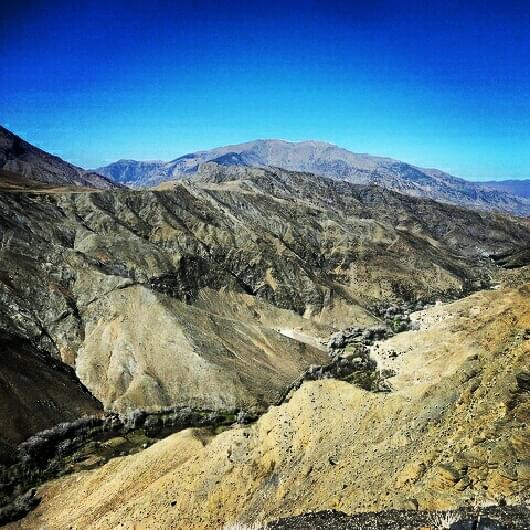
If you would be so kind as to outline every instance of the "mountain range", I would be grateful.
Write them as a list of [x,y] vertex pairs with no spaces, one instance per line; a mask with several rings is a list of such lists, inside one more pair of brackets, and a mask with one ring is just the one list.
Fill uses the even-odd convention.
[[109,189],[129,187],[138,189],[155,187],[168,181],[192,178],[204,162],[214,162],[222,166],[275,167],[297,171],[311,172],[319,176],[360,184],[371,184],[417,197],[428,198],[448,203],[487,210],[494,210],[522,216],[530,215],[530,181],[469,182],[439,170],[419,168],[401,161],[352,152],[328,143],[316,141],[292,142],[281,140],[259,140],[187,154],[169,162],[153,161],[120,160],[94,171],[82,169],[30,144],[5,128],[0,127],[0,189],[9,190]]
[[157,186],[163,181],[190,178],[204,162],[215,162],[223,166],[276,167],[297,171],[306,171],[330,178],[360,184],[375,184],[385,188],[418,197],[428,198],[449,203],[489,210],[496,210],[519,215],[530,215],[530,200],[528,196],[528,183],[514,184],[470,182],[436,169],[421,168],[393,159],[355,153],[328,143],[316,141],[290,142],[282,140],[258,140],[249,142],[190,153],[168,162],[121,160],[104,167],[98,168],[98,172],[121,184],[137,188]]
[[[44,528],[220,530],[253,523],[332,509],[365,515],[381,509],[379,529],[436,528],[437,510],[497,504],[510,529],[526,530],[502,510],[513,504],[529,520],[530,450],[527,433],[530,416],[530,218],[494,211],[507,200],[514,208],[526,204],[499,190],[486,208],[485,195],[468,196],[466,206],[415,196],[435,182],[453,182],[447,175],[365,155],[341,154],[350,164],[341,177],[314,172],[327,165],[316,154],[322,143],[265,142],[238,153],[229,146],[212,155],[207,152],[172,162],[176,170],[150,189],[134,189],[75,167],[4,131],[0,202],[0,445],[0,522],[10,530]],[[131,180],[147,171],[160,172],[166,162],[124,163]],[[351,182],[355,175],[375,175],[411,189],[395,191],[381,181]],[[301,171],[271,166],[272,162],[305,168]],[[309,528],[302,521],[277,528]]]

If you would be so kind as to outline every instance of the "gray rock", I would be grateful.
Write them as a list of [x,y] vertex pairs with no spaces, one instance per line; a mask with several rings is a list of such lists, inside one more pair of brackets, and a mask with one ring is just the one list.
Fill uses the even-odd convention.
[[524,371],[517,374],[516,373],[516,378],[517,384],[520,390],[527,392],[530,392],[530,372],[526,372]]

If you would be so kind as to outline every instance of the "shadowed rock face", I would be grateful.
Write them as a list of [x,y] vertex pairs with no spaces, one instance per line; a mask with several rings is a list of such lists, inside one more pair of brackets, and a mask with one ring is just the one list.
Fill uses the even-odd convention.
[[71,421],[86,414],[95,414],[102,411],[102,406],[77,380],[72,368],[51,357],[47,352],[39,351],[28,341],[1,333],[0,338],[1,361],[0,380],[0,392],[2,397],[0,401],[0,465],[13,452],[13,448],[32,434],[64,421]]
[[33,146],[8,130],[0,126],[0,189],[28,189],[51,188],[71,188],[108,189],[121,187],[109,179],[93,171],[86,171],[66,162],[61,159]]
[[466,181],[439,170],[419,168],[401,161],[352,152],[329,143],[316,141],[290,142],[279,140],[257,140],[250,142],[191,153],[169,162],[157,162],[120,161],[99,169],[101,173],[121,183],[138,187],[153,186],[168,180],[186,178],[197,172],[202,163],[213,161],[225,166],[277,167],[298,171],[309,171],[321,176],[361,184],[376,184],[385,188],[416,196],[482,209],[503,211],[514,214],[530,215],[530,199],[512,192],[512,188]]
[[184,182],[167,191],[30,194],[3,194],[0,198],[0,301],[0,328],[29,342],[75,368],[77,376],[106,407],[119,410],[184,404],[214,408],[259,407],[272,402],[312,363],[321,364],[326,355],[318,339],[327,338],[333,329],[377,322],[370,309],[381,300],[461,292],[494,272],[496,267],[486,256],[514,252],[530,243],[527,221],[489,215],[396,194],[376,187],[355,185],[282,170],[255,170],[205,166],[193,182]]

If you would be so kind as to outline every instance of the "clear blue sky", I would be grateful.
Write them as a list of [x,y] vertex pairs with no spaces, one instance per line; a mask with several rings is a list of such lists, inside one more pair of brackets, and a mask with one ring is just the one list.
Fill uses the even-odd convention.
[[523,1],[367,1],[275,2],[185,1],[23,1],[2,0],[0,23],[0,123],[39,146],[84,167],[96,167],[120,158],[171,159],[190,151],[258,138],[323,139],[355,151],[390,156],[420,165],[440,168],[470,179],[530,178],[530,5]]

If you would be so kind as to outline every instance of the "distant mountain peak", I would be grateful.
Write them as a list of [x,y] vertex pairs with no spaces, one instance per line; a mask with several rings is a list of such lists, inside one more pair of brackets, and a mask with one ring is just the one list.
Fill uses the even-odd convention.
[[290,141],[281,139],[257,139],[248,142],[189,153],[168,162],[145,162],[133,161],[129,164],[121,161],[99,169],[101,173],[121,183],[135,187],[152,187],[166,181],[193,177],[204,162],[215,162],[223,166],[276,167],[289,170],[310,172],[334,179],[363,184],[374,184],[406,194],[479,209],[494,210],[521,215],[530,215],[530,199],[513,193],[508,189],[466,181],[439,170],[419,168],[405,162],[389,158],[374,156],[364,153],[355,153],[325,141],[315,140]]

